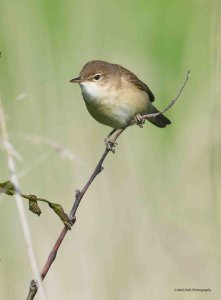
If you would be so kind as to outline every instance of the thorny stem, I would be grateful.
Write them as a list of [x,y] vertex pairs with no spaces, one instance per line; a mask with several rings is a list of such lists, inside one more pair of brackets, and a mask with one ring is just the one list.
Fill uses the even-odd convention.
[[[101,173],[103,169],[102,165],[109,152],[112,150],[106,148],[92,174],[81,191],[77,190],[75,196],[75,200],[69,215],[69,218],[74,225],[76,219],[75,215],[82,199],[84,195],[97,175]],[[41,272],[41,277],[43,281],[56,257],[58,250],[64,239],[68,231],[67,227],[64,227],[56,241]],[[155,117],[166,112],[173,106],[180,96],[182,92],[185,87],[188,80],[190,71],[188,71],[186,78],[183,85],[176,96],[165,109],[161,112],[141,116],[141,119],[146,119],[150,118]],[[38,289],[37,282],[32,280],[29,287],[29,294],[26,300],[30,300],[34,299]],[[111,139],[114,143],[118,138],[128,126],[136,124],[133,119],[126,127],[118,130],[113,134],[115,136]]]

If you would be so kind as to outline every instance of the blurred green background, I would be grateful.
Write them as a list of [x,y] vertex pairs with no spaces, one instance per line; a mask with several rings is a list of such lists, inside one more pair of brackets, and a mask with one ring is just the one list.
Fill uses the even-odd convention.
[[[16,161],[22,192],[31,193],[62,204],[67,212],[72,205],[75,189],[83,186],[104,149],[103,139],[111,129],[94,121],[87,112],[78,86],[70,84],[69,80],[78,74],[84,64],[91,59],[100,59],[121,64],[130,69],[149,85],[156,97],[156,106],[162,110],[177,93],[183,82],[187,70],[191,69],[191,76],[187,86],[179,101],[167,114],[173,124],[162,131],[148,123],[142,130],[137,127],[130,128],[121,136],[115,155],[110,154],[104,164],[105,169],[92,185],[83,200],[77,215],[77,223],[65,240],[54,264],[44,282],[48,299],[108,300],[209,299],[220,299],[220,205],[221,187],[220,131],[221,94],[219,86],[221,72],[220,55],[221,51],[220,30],[220,1],[193,0],[103,1],[44,0],[32,1],[0,0],[0,94],[5,112],[11,141],[24,160]],[[28,259],[14,198],[0,194],[0,299],[25,299],[32,274]],[[59,220],[45,205],[41,205],[43,212],[40,218],[28,212],[28,207],[25,203],[39,268],[43,265],[62,226]],[[5,153],[0,148],[0,182],[7,180],[9,176]],[[213,292],[175,292],[174,288],[210,288]]]

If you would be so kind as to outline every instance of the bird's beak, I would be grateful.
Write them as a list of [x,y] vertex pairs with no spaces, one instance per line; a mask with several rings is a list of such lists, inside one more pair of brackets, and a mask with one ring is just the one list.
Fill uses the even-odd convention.
[[73,83],[80,83],[81,82],[81,78],[79,77],[78,77],[71,79],[70,82]]

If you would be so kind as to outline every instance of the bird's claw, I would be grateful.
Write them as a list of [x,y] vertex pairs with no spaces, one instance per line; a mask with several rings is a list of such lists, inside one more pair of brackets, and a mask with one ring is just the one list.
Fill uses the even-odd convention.
[[134,120],[136,124],[137,125],[141,128],[143,128],[143,126],[145,123],[145,118],[144,120],[140,114],[137,114],[134,119]]
[[118,143],[109,139],[110,138],[107,138],[104,140],[106,147],[107,150],[113,152],[111,153],[115,153],[115,146],[119,144]]

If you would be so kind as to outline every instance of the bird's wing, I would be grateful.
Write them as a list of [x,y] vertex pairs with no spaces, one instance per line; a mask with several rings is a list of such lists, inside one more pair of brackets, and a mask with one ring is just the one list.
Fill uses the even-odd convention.
[[149,96],[150,101],[153,102],[155,98],[153,94],[147,85],[140,80],[137,76],[130,71],[121,66],[119,66],[121,69],[122,74],[125,78],[127,80],[136,86],[141,90],[145,91]]

